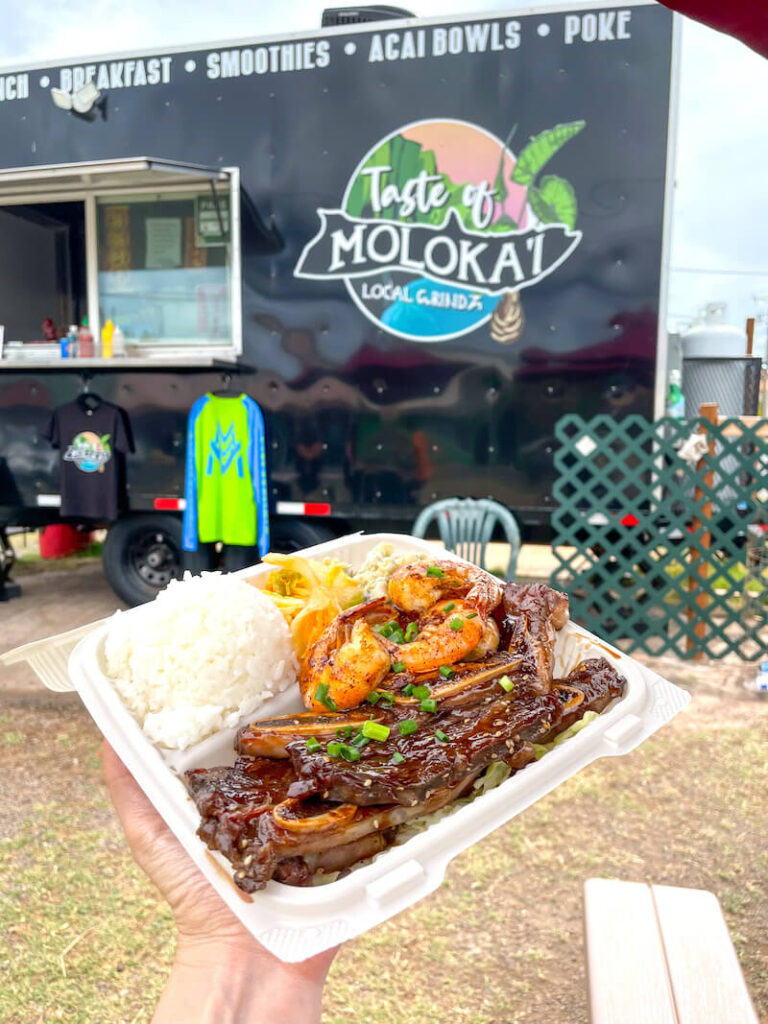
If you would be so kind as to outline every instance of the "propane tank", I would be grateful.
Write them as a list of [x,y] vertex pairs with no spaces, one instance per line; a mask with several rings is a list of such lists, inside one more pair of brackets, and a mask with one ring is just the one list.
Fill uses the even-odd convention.
[[702,317],[681,333],[682,346],[684,358],[720,358],[732,356],[745,356],[747,349],[747,338],[744,330],[725,322],[726,305],[713,303],[707,306]]

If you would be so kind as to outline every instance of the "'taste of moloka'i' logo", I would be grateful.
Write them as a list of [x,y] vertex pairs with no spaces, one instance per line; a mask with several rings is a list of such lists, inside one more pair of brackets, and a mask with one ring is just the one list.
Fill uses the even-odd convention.
[[109,433],[100,436],[90,431],[83,431],[74,437],[72,441],[65,451],[63,457],[64,461],[73,462],[78,469],[87,473],[104,471],[104,466],[112,457]]
[[523,324],[518,292],[545,278],[569,257],[583,237],[576,229],[577,201],[572,185],[562,177],[538,174],[553,155],[585,126],[580,120],[540,132],[515,156],[510,147],[515,129],[504,142],[476,125],[456,120],[429,120],[409,124],[386,137],[365,156],[352,175],[339,209],[318,209],[321,229],[304,248],[294,272],[298,278],[343,279],[351,296],[366,316],[395,335],[422,342],[441,341],[464,334],[491,320],[491,334],[498,342],[510,342],[519,334]]

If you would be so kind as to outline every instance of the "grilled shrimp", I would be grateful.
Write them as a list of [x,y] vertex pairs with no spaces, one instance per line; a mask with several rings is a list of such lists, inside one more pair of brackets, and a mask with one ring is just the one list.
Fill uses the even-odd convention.
[[493,576],[479,568],[450,560],[439,560],[432,562],[421,562],[406,564],[395,571],[389,580],[389,597],[397,607],[405,611],[421,614],[429,612],[438,601],[460,596],[473,606],[473,610],[485,616],[499,604],[502,594],[502,586]]
[[416,639],[399,647],[398,656],[408,672],[419,673],[433,671],[444,665],[450,665],[462,660],[477,647],[484,633],[485,619],[479,614],[475,605],[463,600],[440,601],[418,621],[418,634]]
[[463,659],[466,662],[472,662],[481,660],[498,649],[500,641],[500,634],[498,626],[494,618],[490,617],[484,620],[483,632],[478,643]]
[[[303,659],[299,676],[299,685],[304,704],[309,710],[321,712],[334,707],[344,710],[358,706],[381,682],[388,673],[393,660],[392,651],[398,648],[372,630],[366,617],[381,618],[381,611],[392,608],[384,598],[348,610],[338,615]],[[318,698],[318,686],[323,700]]]

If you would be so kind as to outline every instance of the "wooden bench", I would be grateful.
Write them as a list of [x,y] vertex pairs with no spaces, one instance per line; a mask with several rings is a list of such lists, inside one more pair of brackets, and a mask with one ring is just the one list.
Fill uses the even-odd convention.
[[706,891],[592,878],[585,883],[584,902],[590,1024],[760,1024],[747,989],[718,900],[712,893]]

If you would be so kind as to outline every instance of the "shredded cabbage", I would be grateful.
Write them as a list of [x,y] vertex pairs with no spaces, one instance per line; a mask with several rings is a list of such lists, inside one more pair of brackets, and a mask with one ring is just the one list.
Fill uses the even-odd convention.
[[574,723],[567,729],[556,736],[554,740],[546,744],[534,744],[537,760],[572,736],[579,732],[587,725],[600,716],[596,711],[586,711],[582,718]]

